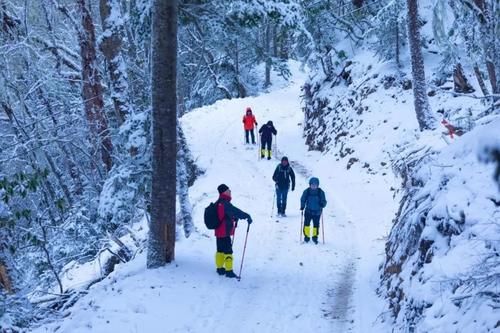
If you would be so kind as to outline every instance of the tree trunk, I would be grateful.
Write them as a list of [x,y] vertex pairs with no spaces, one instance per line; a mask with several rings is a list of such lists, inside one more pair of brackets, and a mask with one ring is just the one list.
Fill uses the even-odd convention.
[[489,77],[492,90],[494,94],[498,94],[500,92],[499,85],[497,81],[498,80],[497,77],[496,73],[495,64],[494,65],[493,61],[487,60],[486,63],[486,65]]
[[98,68],[96,54],[96,47],[95,28],[92,19],[91,14],[86,6],[86,0],[78,0],[78,4],[81,12],[81,22],[83,28],[79,35],[80,49],[82,65],[82,95],[84,103],[85,114],[90,128],[91,141],[98,139],[100,148],[102,161],[106,167],[108,172],[112,166],[112,159],[111,155],[113,147],[109,134],[107,120],[104,113],[104,106],[102,90]]
[[266,88],[270,86],[271,84],[271,71],[272,61],[270,51],[271,53],[271,23],[267,22],[265,26],[264,46],[265,52],[265,80],[264,87]]
[[398,69],[401,68],[400,55],[400,38],[399,23],[397,19],[395,23],[396,24],[395,28],[395,32],[396,36],[395,35],[396,45],[395,54],[396,62]]
[[12,294],[13,293],[13,289],[12,284],[10,280],[6,266],[2,263],[0,261],[0,286],[1,286],[5,289],[8,294]]
[[[131,111],[129,100],[128,78],[127,77],[126,64],[122,54],[123,36],[124,36],[123,19],[121,12],[119,0],[100,0],[100,13],[103,30],[103,36],[100,48],[108,63],[108,70],[111,82],[111,94],[114,106],[114,111],[120,125],[123,123],[126,117]],[[110,15],[113,11],[114,16]],[[115,16],[119,13],[118,17]]]
[[178,186],[179,191],[180,219],[182,221],[185,237],[189,237],[194,228],[192,213],[192,207],[189,198],[189,185],[188,162],[188,155],[189,151],[187,142],[183,133],[182,127],[178,125],[178,159],[177,157],[179,170],[177,170]]
[[431,110],[426,92],[427,85],[426,87],[424,64],[421,48],[421,39],[419,30],[418,9],[417,0],[407,0],[408,10],[408,36],[411,55],[412,74],[413,80],[414,104],[417,120],[421,131],[425,130],[434,129],[436,126],[436,121],[431,111]]
[[177,118],[176,77],[177,51],[177,0],[154,0],[152,10],[153,15],[152,24],[152,122],[153,138],[151,212],[151,217],[148,246],[147,265],[149,269],[161,266],[174,260],[175,254],[176,198],[176,133]]
[[496,68],[500,63],[500,52],[498,48],[498,38],[497,34],[498,26],[498,18],[492,17],[490,9],[487,2],[484,0],[474,0],[474,2],[480,10],[482,15],[479,15],[481,38],[483,44],[486,66],[493,94],[498,94],[500,91],[500,77],[497,77]]
[[483,78],[478,65],[479,64],[475,63],[474,68],[475,75],[481,90],[484,96],[490,95],[489,94],[489,93]]
[[463,69],[460,63],[457,63],[454,69],[453,75],[454,85],[454,91],[460,93],[470,93],[474,91],[473,87],[470,85],[466,77],[463,72]]

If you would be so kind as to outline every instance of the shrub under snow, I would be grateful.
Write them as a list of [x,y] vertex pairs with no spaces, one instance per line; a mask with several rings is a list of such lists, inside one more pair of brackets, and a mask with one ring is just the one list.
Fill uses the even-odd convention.
[[496,119],[485,125],[480,125],[440,151],[406,148],[404,152],[406,158],[395,166],[404,179],[404,194],[397,217],[386,246],[386,259],[384,264],[381,291],[389,300],[392,313],[398,326],[408,328],[417,327],[417,332],[488,332],[499,328],[498,310],[500,303],[500,194],[493,165],[483,163],[496,161],[500,147],[499,137],[500,119]]

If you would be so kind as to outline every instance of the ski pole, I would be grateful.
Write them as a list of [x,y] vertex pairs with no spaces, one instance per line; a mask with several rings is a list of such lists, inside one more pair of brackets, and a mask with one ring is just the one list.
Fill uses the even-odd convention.
[[275,201],[276,197],[276,190],[274,190],[273,198],[272,203],[272,204],[271,219],[273,216],[274,208],[274,204],[276,200]]
[[301,224],[299,236],[300,236],[299,239],[299,243],[302,243],[302,239],[303,227],[303,211],[301,211]]
[[239,281],[241,280],[241,276],[243,264],[246,248],[248,235],[249,231],[250,224],[248,224],[245,239],[243,252],[241,261],[239,274],[237,280]]
[[323,244],[325,244],[324,231],[324,226],[323,213],[321,216],[322,232]]

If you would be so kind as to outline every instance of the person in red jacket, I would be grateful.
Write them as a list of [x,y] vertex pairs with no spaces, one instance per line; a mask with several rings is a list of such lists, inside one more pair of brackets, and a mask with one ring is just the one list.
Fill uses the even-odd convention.
[[216,243],[217,248],[216,257],[216,270],[219,275],[224,275],[230,278],[239,278],[233,271],[233,254],[231,236],[234,234],[238,219],[246,219],[249,225],[252,221],[251,216],[231,204],[231,191],[227,185],[222,184],[217,187],[219,194],[219,198],[217,201],[217,213],[218,217],[221,222],[219,226],[215,229]]
[[258,124],[255,117],[252,113],[251,107],[247,107],[246,109],[246,113],[243,117],[243,121],[245,133],[246,144],[249,144],[249,134],[250,134],[252,142],[252,144],[255,144],[254,126],[257,126]]

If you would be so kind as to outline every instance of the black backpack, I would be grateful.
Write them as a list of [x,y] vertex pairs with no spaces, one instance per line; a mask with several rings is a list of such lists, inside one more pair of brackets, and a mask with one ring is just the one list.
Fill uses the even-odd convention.
[[211,203],[205,208],[204,215],[204,222],[207,228],[211,230],[215,230],[219,226],[221,222],[218,217],[217,211],[218,201],[214,202],[216,203]]

